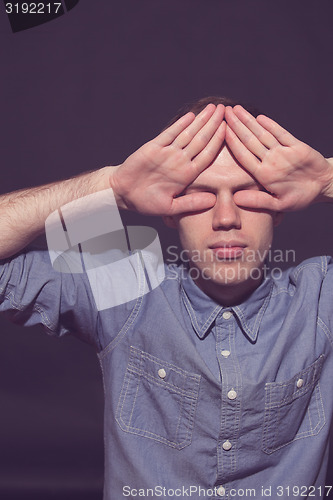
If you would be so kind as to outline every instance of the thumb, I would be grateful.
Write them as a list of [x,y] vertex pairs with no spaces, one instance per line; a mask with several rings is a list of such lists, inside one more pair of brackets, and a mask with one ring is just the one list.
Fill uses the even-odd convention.
[[279,203],[278,199],[269,193],[262,191],[248,190],[238,191],[238,192],[234,194],[234,199],[236,204],[243,207],[253,209],[258,209],[276,211],[280,211]]
[[216,199],[215,195],[213,193],[204,192],[200,193],[193,193],[184,195],[177,198],[174,198],[172,204],[170,212],[168,215],[178,215],[183,213],[196,212],[209,209],[215,205]]

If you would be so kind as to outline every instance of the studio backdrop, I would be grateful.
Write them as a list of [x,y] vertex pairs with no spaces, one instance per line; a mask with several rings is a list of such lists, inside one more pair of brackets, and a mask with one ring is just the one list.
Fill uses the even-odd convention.
[[[225,95],[256,106],[296,136],[327,156],[333,156],[332,118],[333,114],[332,28],[333,6],[331,0],[317,2],[304,0],[167,0],[79,0],[59,2],[58,12],[47,12],[46,1],[43,20],[32,21],[9,12],[18,2],[4,2],[0,5],[1,101],[1,193],[59,180],[108,165],[117,165],[142,144],[156,135],[182,105],[204,96]],[[8,499],[70,498],[101,499],[103,475],[103,390],[100,369],[94,349],[70,337],[60,339],[50,338],[41,327],[23,328],[0,319],[0,401],[0,497]],[[333,253],[332,206],[317,205],[299,213],[289,213],[276,232],[275,249],[294,250],[294,257],[282,266],[295,265],[310,256]],[[176,235],[158,219],[127,213],[122,215],[124,225],[142,224],[156,228],[165,251],[172,245],[178,245]],[[333,466],[330,467],[327,485],[333,482]]]

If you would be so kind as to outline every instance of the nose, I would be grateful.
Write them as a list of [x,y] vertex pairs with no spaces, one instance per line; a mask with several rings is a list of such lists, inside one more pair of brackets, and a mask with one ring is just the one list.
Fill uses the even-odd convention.
[[218,194],[216,202],[212,209],[213,211],[213,218],[212,225],[214,230],[221,230],[240,229],[241,225],[240,208],[235,204],[232,193],[228,193],[224,194]]

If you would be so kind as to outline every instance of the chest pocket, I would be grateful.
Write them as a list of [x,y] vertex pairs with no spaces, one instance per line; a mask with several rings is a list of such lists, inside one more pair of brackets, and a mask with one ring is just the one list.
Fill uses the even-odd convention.
[[325,418],[319,383],[319,379],[325,355],[321,355],[315,362],[306,369],[300,372],[287,382],[283,383],[266,383],[265,388],[265,411],[263,435],[262,448],[265,453],[270,454],[298,439],[315,435],[319,433],[325,423]]
[[129,360],[117,408],[116,420],[123,431],[146,437],[180,450],[191,443],[194,423],[194,417],[198,396],[200,379],[199,375],[193,374],[142,351],[131,346]]

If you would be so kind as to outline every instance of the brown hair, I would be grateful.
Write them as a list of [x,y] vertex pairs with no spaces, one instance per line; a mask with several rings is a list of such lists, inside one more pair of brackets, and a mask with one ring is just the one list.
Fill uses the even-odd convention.
[[200,113],[207,105],[211,103],[215,105],[222,104],[225,106],[233,106],[240,105],[246,109],[246,110],[255,117],[262,113],[258,109],[251,105],[248,105],[237,100],[223,96],[209,96],[200,99],[196,101],[188,103],[181,108],[178,112],[176,116],[174,116],[164,128],[167,128],[178,120],[182,116],[189,112],[192,112],[196,115]]

